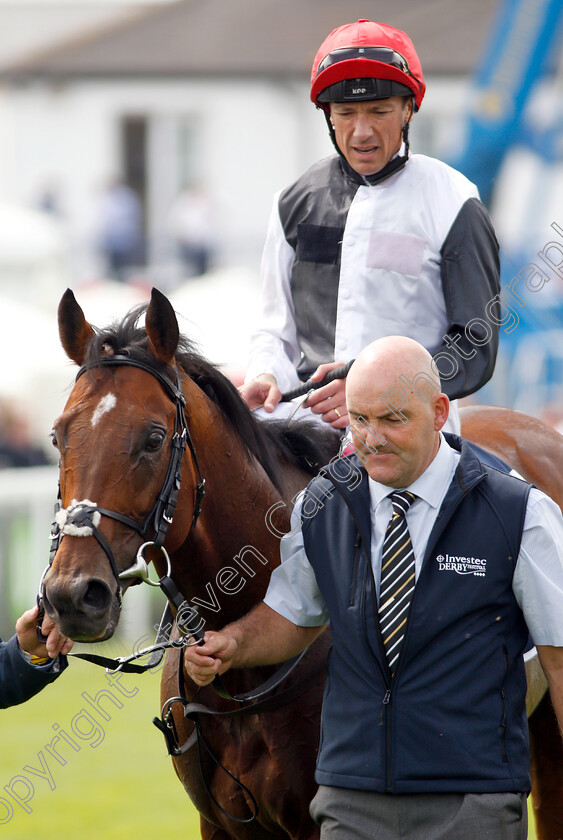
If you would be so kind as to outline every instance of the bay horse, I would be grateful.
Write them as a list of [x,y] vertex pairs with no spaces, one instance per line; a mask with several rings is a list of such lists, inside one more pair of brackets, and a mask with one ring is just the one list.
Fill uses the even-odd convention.
[[[130,573],[144,548],[161,580],[170,579],[205,629],[218,629],[243,614],[263,598],[272,568],[279,562],[279,538],[288,530],[292,500],[322,465],[338,453],[339,437],[326,427],[256,421],[233,385],[180,335],[174,310],[165,296],[153,288],[149,305],[131,311],[121,323],[99,332],[88,323],[72,292],[67,290],[59,305],[59,332],[66,354],[81,368],[63,412],[54,424],[53,441],[60,453],[60,509],[56,516],[58,535],[43,586],[44,606],[65,634],[78,641],[96,642],[110,638],[118,625],[122,595],[137,579]],[[307,810],[316,788],[314,777],[326,657],[331,641],[324,632],[272,696],[269,705],[240,704],[217,696],[210,687],[199,689],[182,672],[180,650],[169,651],[162,675],[161,700],[167,710],[167,726],[182,749],[172,758],[176,772],[200,815],[202,840],[315,840],[319,834]],[[538,421],[505,409],[471,409],[462,421],[465,435],[502,458],[562,504],[563,439]],[[563,821],[562,745],[548,700],[542,699],[530,719],[534,792],[539,840],[557,840]],[[239,697],[270,678],[275,668],[230,671],[224,678],[228,693]],[[181,693],[188,704],[213,712],[197,718],[205,749],[192,747],[194,722],[183,715],[184,703],[170,701]],[[145,309],[145,330],[137,324]]]

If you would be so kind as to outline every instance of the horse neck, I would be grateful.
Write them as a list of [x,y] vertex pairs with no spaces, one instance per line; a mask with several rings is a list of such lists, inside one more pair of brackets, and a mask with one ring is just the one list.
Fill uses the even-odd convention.
[[279,542],[281,532],[288,530],[292,495],[307,482],[304,474],[294,468],[288,468],[284,484],[284,498],[257,461],[249,456],[236,432],[215,406],[202,395],[205,404],[192,414],[189,425],[202,475],[206,481],[204,498],[199,519],[186,540],[173,557],[175,579],[184,596],[196,606],[208,629],[223,626],[246,612],[264,596],[272,570],[279,562]]

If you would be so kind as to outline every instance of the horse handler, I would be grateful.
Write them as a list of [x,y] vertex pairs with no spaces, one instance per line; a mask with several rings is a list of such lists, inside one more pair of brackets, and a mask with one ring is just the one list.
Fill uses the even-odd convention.
[[[442,433],[450,403],[436,381],[428,351],[412,339],[394,336],[373,341],[358,357],[347,378],[346,397],[357,453],[333,463],[310,483],[294,507],[291,532],[281,540],[281,565],[274,571],[263,603],[219,632],[207,632],[203,646],[186,649],[186,671],[197,684],[204,685],[230,668],[272,664],[293,656],[313,641],[329,623],[333,639],[324,699],[316,778],[320,786],[310,812],[321,828],[321,840],[476,840],[524,840],[527,836],[527,795],[530,789],[524,653],[530,633],[546,675],[559,726],[563,727],[563,521],[560,510],[548,497],[525,482],[483,464],[462,438]],[[398,387],[406,393],[400,412],[388,406]]]
[[46,615],[43,620],[41,629],[46,638],[45,644],[38,641],[36,626],[38,607],[35,606],[21,615],[16,624],[16,634],[7,642],[0,641],[0,709],[25,702],[57,678],[67,666],[66,654],[72,649],[73,642],[61,633],[54,621]]

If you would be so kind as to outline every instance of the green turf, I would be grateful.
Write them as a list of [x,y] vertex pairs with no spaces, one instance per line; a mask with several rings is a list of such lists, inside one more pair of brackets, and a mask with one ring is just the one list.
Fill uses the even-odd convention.
[[[104,671],[91,665],[74,660],[66,673],[55,683],[24,705],[0,711],[0,838],[12,840],[60,840],[65,837],[86,840],[122,840],[133,837],[137,840],[150,840],[164,836],[180,836],[185,840],[199,840],[199,822],[196,812],[176,777],[161,734],[150,722],[159,711],[159,675],[153,674],[121,676],[120,683],[129,697],[107,683]],[[109,722],[88,704],[82,693],[86,692],[94,699],[100,690],[108,690],[121,704],[120,708],[105,694],[99,704],[110,718]],[[57,724],[80,749],[76,751],[63,738],[53,746],[66,764],[59,763],[45,748],[57,734]],[[29,798],[30,813],[15,803],[6,786],[23,799]],[[26,765],[44,774],[39,776],[25,770]],[[10,819],[6,801],[12,804],[13,814]],[[83,737],[78,736],[72,726],[72,721]]]
[[[200,837],[198,816],[175,775],[161,735],[151,723],[152,717],[159,712],[159,675],[151,674],[121,676],[119,684],[130,697],[108,684],[103,670],[74,659],[69,669],[58,681],[24,705],[0,712],[0,840],[130,840],[153,840],[165,836],[177,836],[185,840],[196,840]],[[122,704],[119,709],[106,695],[100,704],[110,721],[88,704],[83,692],[94,698],[102,690],[108,691]],[[59,763],[45,748],[62,729],[80,749],[76,752],[62,737],[54,747],[65,764]],[[5,785],[23,800],[29,797],[28,812],[15,802]],[[529,840],[535,840],[536,835],[530,818]],[[35,775],[25,767],[36,769],[41,775]],[[8,807],[14,808],[10,819]]]

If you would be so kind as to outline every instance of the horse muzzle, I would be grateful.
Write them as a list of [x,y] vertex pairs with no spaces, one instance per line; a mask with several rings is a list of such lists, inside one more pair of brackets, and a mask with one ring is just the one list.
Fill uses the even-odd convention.
[[97,642],[110,638],[113,634],[118,622],[121,606],[121,593],[119,589],[114,592],[105,579],[80,574],[72,577],[62,578],[51,569],[43,581],[42,596],[46,612],[58,625],[62,633],[76,641],[87,642]]

